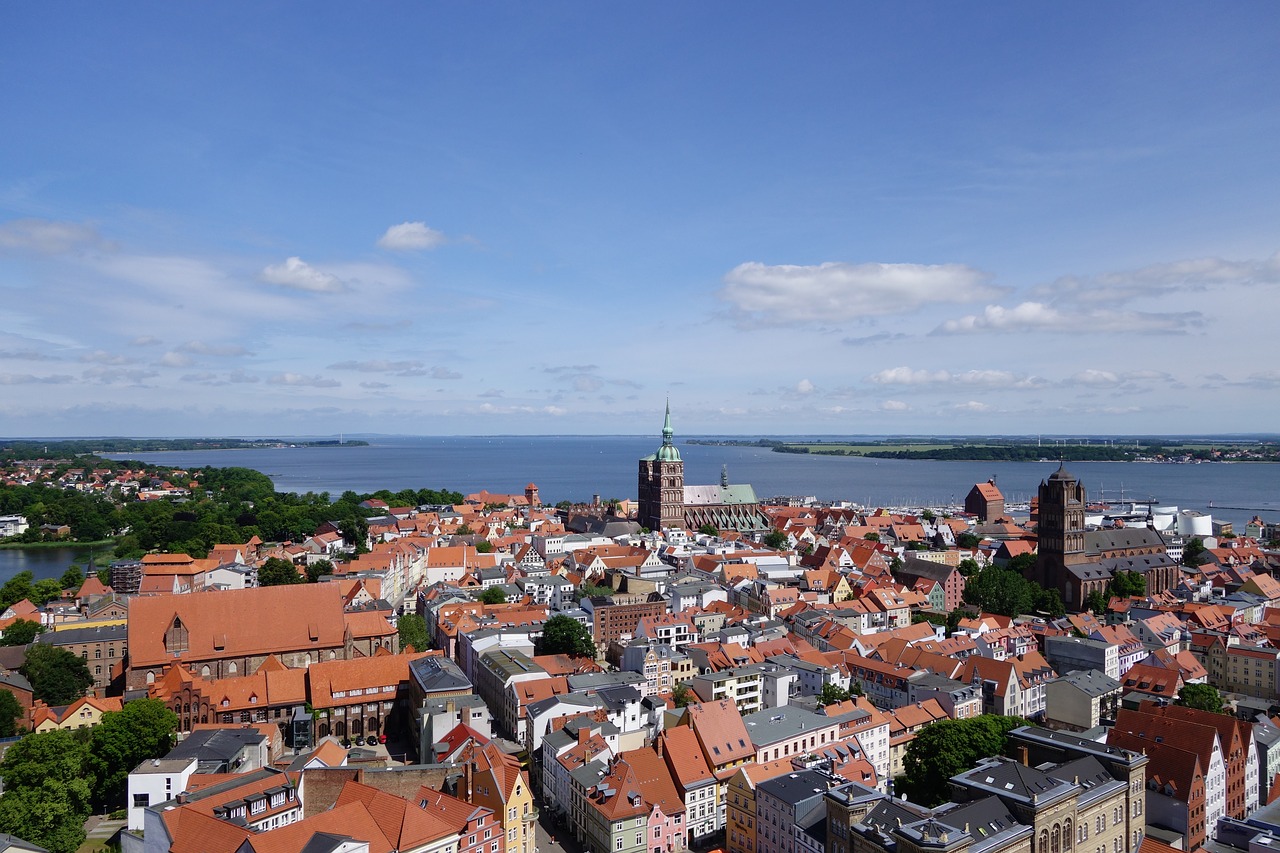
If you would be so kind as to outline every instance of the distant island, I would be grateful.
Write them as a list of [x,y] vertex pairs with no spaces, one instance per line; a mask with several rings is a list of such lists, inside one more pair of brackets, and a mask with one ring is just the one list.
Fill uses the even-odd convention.
[[695,445],[759,447],[782,453],[861,457],[883,459],[962,461],[1123,461],[1174,464],[1251,461],[1280,463],[1280,446],[1273,442],[1245,441],[1173,441],[1137,440],[1124,442],[1100,439],[1085,443],[1069,443],[1061,440],[1045,443],[1032,439],[990,439],[982,441],[934,439],[843,441],[813,441],[793,442],[759,437],[755,439],[689,439],[688,444]]
[[222,438],[146,439],[130,438],[94,438],[88,439],[40,440],[0,440],[0,457],[14,459],[31,459],[47,457],[62,458],[88,455],[175,451],[282,448],[293,447],[343,447],[368,446],[368,442],[361,440],[287,440],[276,438],[238,439]]

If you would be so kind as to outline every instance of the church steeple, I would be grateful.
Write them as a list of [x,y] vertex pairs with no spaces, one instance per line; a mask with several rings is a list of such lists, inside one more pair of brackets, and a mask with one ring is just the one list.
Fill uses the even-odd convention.
[[674,432],[671,422],[670,405],[668,399],[666,409],[662,434],[662,445],[657,454],[658,461],[675,462],[681,461],[679,451],[674,445]]

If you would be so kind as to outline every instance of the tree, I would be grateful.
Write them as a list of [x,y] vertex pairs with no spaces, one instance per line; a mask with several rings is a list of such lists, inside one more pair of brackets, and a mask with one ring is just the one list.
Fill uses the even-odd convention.
[[771,530],[763,536],[762,541],[763,545],[774,550],[781,550],[789,547],[789,538],[787,534],[779,530]]
[[465,523],[460,524],[456,531],[456,535],[461,536],[471,536],[475,534],[475,532],[469,525]]
[[307,581],[311,583],[317,583],[322,576],[332,575],[334,571],[334,567],[332,562],[328,560],[320,560],[308,564],[306,568],[307,577]]
[[420,652],[428,650],[432,646],[424,617],[414,613],[406,613],[397,619],[397,626],[401,653],[407,652],[411,647],[414,651]]
[[935,520],[936,516],[932,511],[928,509],[924,509],[920,514],[920,518],[927,522],[931,522]]
[[1144,595],[1146,591],[1146,578],[1141,573],[1134,571],[1121,571],[1116,572],[1110,584],[1112,595],[1124,598]]
[[21,600],[30,598],[32,594],[33,572],[26,570],[16,574],[0,588],[0,611],[4,610]]
[[26,736],[10,746],[0,767],[0,778],[4,782],[5,796],[0,799],[0,825],[7,831],[58,853],[72,853],[84,840],[83,824],[90,811],[91,787],[86,768],[88,753],[86,740],[67,731],[56,730]]
[[32,685],[34,698],[44,701],[51,706],[66,705],[83,696],[93,683],[86,661],[61,647],[33,642],[28,648],[20,671]]
[[708,523],[700,526],[698,532],[701,534],[709,536],[719,536],[719,528],[713,524]]
[[872,531],[865,534],[863,538],[867,541],[876,542],[880,542],[881,538],[878,532]]
[[908,745],[904,758],[904,775],[895,780],[895,794],[905,794],[911,802],[928,807],[939,805],[949,798],[949,778],[971,768],[982,758],[1002,754],[1007,747],[1007,733],[1014,728],[1030,724],[1023,718],[985,714],[974,718],[954,720],[943,720],[924,726]]
[[299,574],[294,564],[281,558],[271,557],[265,561],[258,571],[258,585],[262,587],[303,583],[304,579]]
[[849,700],[852,697],[850,691],[831,683],[825,683],[822,688],[817,699],[819,705],[824,707],[828,705],[835,704]]
[[25,619],[19,619],[4,629],[3,637],[0,637],[0,646],[11,646],[26,645],[32,642],[36,636],[44,632],[45,628],[37,622]]
[[0,689],[0,737],[11,737],[17,734],[17,727],[16,722],[17,718],[23,715],[23,709],[12,692],[6,689]]
[[1035,568],[1037,561],[1037,554],[1029,553],[1020,554],[1010,559],[1006,566],[1007,570],[1015,572],[1025,577],[1027,573],[1031,571]]
[[475,550],[479,553],[491,553],[495,550],[493,544],[487,540],[480,540],[475,545]]
[[480,594],[479,599],[482,603],[490,605],[507,603],[507,597],[505,592],[500,586],[494,586],[486,589]]
[[36,581],[32,586],[30,600],[38,606],[42,606],[51,601],[61,598],[64,588],[58,580],[47,578]]
[[1085,599],[1085,608],[1096,615],[1101,615],[1105,613],[1108,603],[1107,597],[1100,590],[1093,590]]
[[958,547],[966,549],[973,549],[979,546],[981,541],[979,537],[972,533],[966,532],[957,535],[955,540]]
[[539,647],[539,653],[544,655],[563,654],[575,657],[596,657],[597,650],[588,629],[578,621],[568,616],[562,614],[551,617],[545,624]]
[[1042,589],[1039,595],[1037,605],[1037,609],[1043,611],[1051,618],[1060,618],[1065,616],[1065,606],[1061,596],[1057,589]]
[[678,683],[672,691],[673,702],[677,708],[683,708],[698,701],[698,697],[693,692],[685,683]]
[[1039,588],[1017,573],[995,565],[991,565],[983,569],[976,575],[968,579],[963,595],[965,602],[975,605],[983,611],[1010,616],[1021,615],[1032,611],[1038,598]]
[[178,725],[178,716],[159,699],[140,699],[126,703],[121,711],[104,713],[100,723],[90,731],[87,766],[94,780],[93,799],[106,810],[124,805],[128,773],[144,761],[161,757],[172,749]]
[[[1209,561],[1203,541],[1198,537],[1194,537],[1184,545],[1182,556],[1182,564],[1189,567],[1197,567]],[[0,603],[4,600],[3,590],[0,590]]]
[[1224,709],[1222,697],[1219,690],[1208,684],[1193,683],[1184,685],[1174,704],[1216,713],[1223,713]]
[[78,591],[82,585],[85,579],[85,572],[78,566],[72,564],[63,574],[59,580],[60,588]]

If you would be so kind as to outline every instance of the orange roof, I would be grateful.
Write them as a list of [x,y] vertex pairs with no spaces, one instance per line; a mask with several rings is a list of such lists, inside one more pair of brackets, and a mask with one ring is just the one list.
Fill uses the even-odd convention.
[[155,666],[175,660],[175,654],[165,649],[165,635],[176,619],[188,630],[188,649],[177,656],[190,660],[245,657],[282,652],[339,647],[343,644],[345,627],[340,589],[337,584],[323,583],[205,592],[180,596],[135,597],[131,602],[128,626],[128,643],[132,667]]
[[358,802],[363,804],[393,848],[399,850],[413,849],[444,837],[456,834],[456,829],[416,804],[411,804],[405,799],[358,782],[348,781],[344,785],[335,804],[335,808]]
[[[400,683],[409,681],[409,663],[430,656],[439,656],[440,652],[432,651],[412,654],[390,655],[318,662],[307,669],[311,690],[311,702],[314,707],[326,708],[338,705],[376,701],[393,701]],[[380,691],[370,695],[369,690]]]

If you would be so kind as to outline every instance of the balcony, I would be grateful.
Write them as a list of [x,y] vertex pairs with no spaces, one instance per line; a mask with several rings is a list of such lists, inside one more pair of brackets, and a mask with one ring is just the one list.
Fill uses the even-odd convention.
[[522,820],[527,823],[533,823],[538,821],[540,813],[538,809],[533,809],[522,816]]

